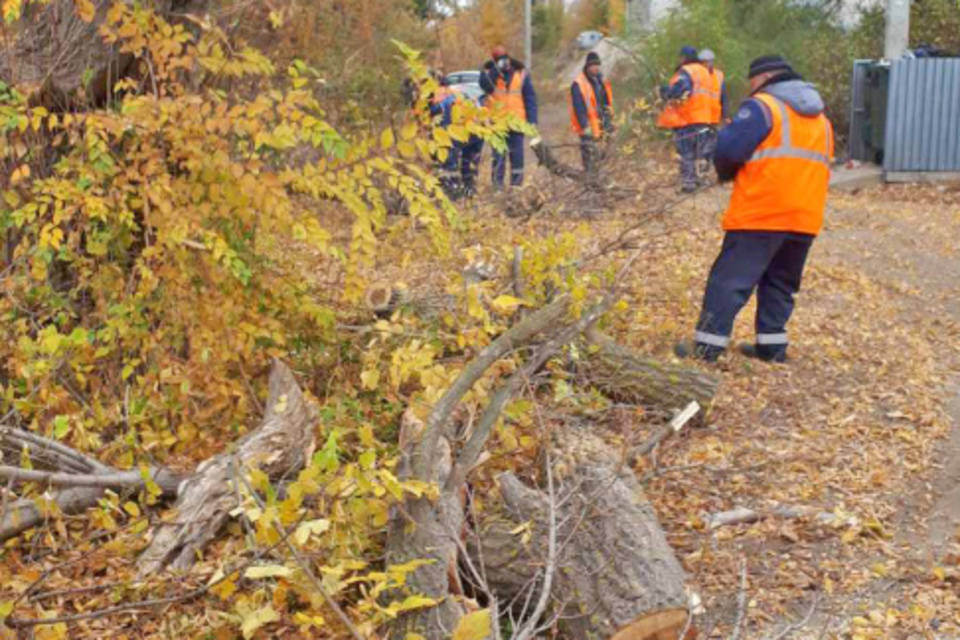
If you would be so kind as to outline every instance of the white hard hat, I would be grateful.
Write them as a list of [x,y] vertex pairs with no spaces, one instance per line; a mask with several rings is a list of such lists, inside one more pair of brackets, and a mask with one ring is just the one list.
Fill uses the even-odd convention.
[[709,49],[702,49],[699,53],[698,60],[706,62],[715,60],[715,55],[713,51]]

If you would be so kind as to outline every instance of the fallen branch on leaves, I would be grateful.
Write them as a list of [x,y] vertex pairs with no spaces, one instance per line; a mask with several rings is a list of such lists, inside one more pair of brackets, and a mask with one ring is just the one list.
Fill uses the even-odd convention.
[[4,452],[27,455],[36,470],[0,465],[0,476],[16,484],[31,482],[61,488],[47,497],[57,509],[43,509],[35,499],[19,499],[7,505],[0,522],[0,540],[8,539],[30,528],[44,524],[52,511],[73,515],[95,506],[108,489],[141,491],[149,481],[157,484],[164,496],[178,498],[171,518],[158,524],[153,531],[151,542],[138,561],[140,575],[146,575],[169,565],[179,569],[188,568],[204,548],[218,533],[236,505],[236,471],[258,468],[274,482],[300,470],[312,454],[316,410],[306,401],[289,367],[275,360],[270,376],[267,410],[260,426],[242,439],[230,450],[200,464],[192,475],[184,476],[163,468],[152,468],[145,474],[138,470],[122,471],[105,465],[60,443],[23,430],[6,427],[0,428],[0,447]]
[[[11,427],[0,427],[0,448],[4,453],[19,456],[24,454],[35,468],[31,469],[0,465],[0,477],[15,486],[30,483],[59,488],[39,501],[32,498],[18,499],[6,505],[0,518],[0,540],[6,540],[34,527],[44,524],[54,510],[70,516],[96,506],[108,489],[137,491],[145,488],[148,480],[156,483],[164,495],[174,496],[183,477],[165,468],[153,468],[144,473],[139,470],[122,471],[103,464],[54,440],[24,430]],[[56,509],[42,508],[38,502],[49,502]]]
[[639,458],[651,452],[664,440],[680,432],[686,424],[692,420],[699,412],[701,408],[697,401],[692,401],[666,425],[662,427],[642,444],[629,451],[627,458],[629,466],[633,466]]
[[[201,586],[178,595],[161,598],[145,599],[119,604],[109,607],[60,616],[44,618],[7,618],[4,622],[9,628],[20,629],[62,623],[70,623],[102,618],[130,611],[153,609],[196,599],[206,594],[220,584],[243,574],[247,569],[285,543],[300,523],[299,521],[290,528],[281,532],[280,539],[272,545],[259,549],[247,560],[238,564]],[[74,593],[80,593],[110,588],[116,585],[101,585],[96,587],[75,589]],[[38,597],[60,597],[67,594],[65,590],[59,593],[53,592],[38,595]]]
[[803,506],[797,506],[779,505],[763,511],[742,507],[710,515],[706,520],[707,528],[711,530],[727,526],[752,523],[769,518],[792,519],[810,517],[815,518],[818,522],[830,526],[854,526],[859,523],[855,517],[842,518],[833,513]]

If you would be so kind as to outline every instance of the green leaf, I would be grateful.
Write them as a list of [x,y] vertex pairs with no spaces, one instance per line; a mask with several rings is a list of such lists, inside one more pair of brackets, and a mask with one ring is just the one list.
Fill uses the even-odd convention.
[[365,451],[359,456],[358,461],[361,467],[365,470],[372,469],[376,462],[376,452],[372,450]]
[[54,437],[57,439],[62,439],[67,433],[69,429],[69,420],[67,416],[63,415],[58,415],[53,419],[54,431]]

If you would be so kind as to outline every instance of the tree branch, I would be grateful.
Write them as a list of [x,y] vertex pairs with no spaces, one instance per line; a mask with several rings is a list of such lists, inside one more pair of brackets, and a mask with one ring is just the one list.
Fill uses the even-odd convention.
[[531,314],[505,332],[486,347],[468,364],[434,407],[427,419],[424,434],[413,455],[412,466],[415,478],[424,478],[429,474],[432,457],[435,452],[442,430],[459,402],[462,398],[494,363],[518,346],[523,344],[558,320],[566,313],[569,303],[569,297],[565,295]]

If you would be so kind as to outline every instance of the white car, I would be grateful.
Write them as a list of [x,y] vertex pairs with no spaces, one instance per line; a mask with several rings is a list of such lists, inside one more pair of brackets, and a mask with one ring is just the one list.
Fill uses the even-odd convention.
[[591,30],[582,32],[578,35],[576,41],[579,48],[583,50],[591,49],[605,37],[601,32]]
[[484,93],[479,84],[480,76],[480,72],[476,70],[466,70],[453,72],[446,75],[445,79],[449,87],[459,92],[474,102],[478,102]]

